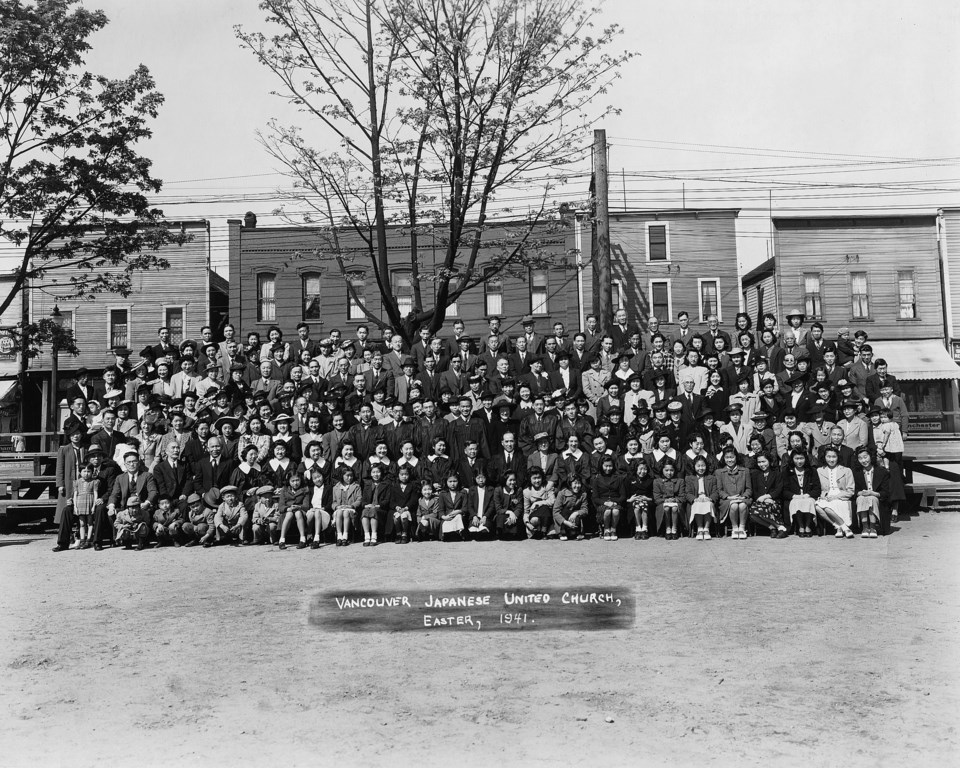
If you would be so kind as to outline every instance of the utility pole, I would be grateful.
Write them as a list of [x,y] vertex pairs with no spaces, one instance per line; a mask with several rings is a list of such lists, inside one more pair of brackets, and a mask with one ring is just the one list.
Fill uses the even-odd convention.
[[613,323],[612,306],[612,289],[610,259],[609,210],[608,187],[608,171],[606,133],[604,129],[595,129],[594,133],[593,156],[595,199],[595,226],[597,251],[595,255],[598,292],[598,312],[601,329],[609,329]]

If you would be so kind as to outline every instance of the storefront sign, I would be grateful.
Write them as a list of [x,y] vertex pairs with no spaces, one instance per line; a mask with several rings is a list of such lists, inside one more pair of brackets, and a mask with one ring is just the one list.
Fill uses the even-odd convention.
[[916,433],[940,433],[946,431],[947,425],[945,416],[931,413],[909,414],[909,430],[911,434]]

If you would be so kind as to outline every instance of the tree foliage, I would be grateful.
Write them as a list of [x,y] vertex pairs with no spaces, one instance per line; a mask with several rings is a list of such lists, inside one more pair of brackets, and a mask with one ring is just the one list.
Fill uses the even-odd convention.
[[[439,330],[448,305],[498,272],[522,269],[549,258],[539,243],[557,217],[550,205],[550,194],[588,147],[587,129],[614,110],[594,105],[631,53],[607,53],[620,30],[615,26],[593,31],[599,9],[570,0],[266,0],[260,4],[269,23],[280,28],[274,35],[236,30],[241,41],[282,84],[275,93],[295,105],[307,120],[302,126],[283,126],[274,120],[260,139],[292,177],[303,220],[323,225],[324,241],[316,255],[330,254],[345,274],[350,268],[347,241],[356,244],[384,302],[386,321],[367,313],[373,323],[394,327],[410,340],[422,324]],[[413,309],[402,317],[391,284],[388,246],[402,236],[413,285]],[[536,199],[521,215],[502,203],[517,190]],[[442,254],[435,269],[426,270],[419,253],[425,246]],[[499,216],[512,219],[506,228],[494,220]]]
[[85,57],[90,48],[89,38],[108,23],[105,14],[74,5],[76,0],[37,0],[29,4],[16,0],[0,0],[0,241],[24,249],[9,292],[0,299],[2,313],[28,284],[60,297],[87,297],[103,292],[131,293],[133,275],[141,270],[166,268],[169,264],[155,252],[159,246],[184,236],[170,233],[162,222],[162,213],[149,207],[147,195],[159,192],[162,183],[151,176],[151,161],[136,152],[135,145],[151,136],[149,124],[163,102],[146,67],[141,65],[125,79],[112,79],[85,71]]

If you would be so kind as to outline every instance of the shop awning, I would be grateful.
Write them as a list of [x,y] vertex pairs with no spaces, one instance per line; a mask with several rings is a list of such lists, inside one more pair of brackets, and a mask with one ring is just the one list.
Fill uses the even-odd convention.
[[952,358],[941,342],[935,339],[910,340],[870,342],[874,352],[874,359],[882,358],[887,361],[890,373],[900,380],[927,380],[960,379],[960,367]]

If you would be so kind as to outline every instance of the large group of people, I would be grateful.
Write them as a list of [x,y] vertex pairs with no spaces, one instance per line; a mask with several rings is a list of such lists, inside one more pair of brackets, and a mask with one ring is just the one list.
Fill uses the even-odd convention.
[[219,342],[205,326],[197,339],[174,344],[169,328],[159,328],[157,344],[139,351],[115,348],[116,361],[97,376],[82,368],[66,396],[70,406],[57,459],[57,550],[120,547],[248,545],[287,547],[501,539],[731,538],[823,536],[877,538],[895,520],[905,496],[901,465],[908,420],[897,380],[883,359],[875,359],[866,333],[839,327],[832,335],[797,309],[782,320],[768,313],[757,322],[741,312],[728,332],[713,315],[694,328],[686,311],[679,312],[668,332],[654,316],[640,329],[622,308],[605,330],[593,314],[572,334],[559,321],[543,333],[532,316],[523,316],[520,333],[508,334],[496,316],[480,334],[470,335],[460,320],[445,334],[421,328],[412,347],[387,328],[378,342],[362,324],[347,339],[338,329],[317,340],[303,322],[289,340],[278,326],[242,337],[228,323]]

